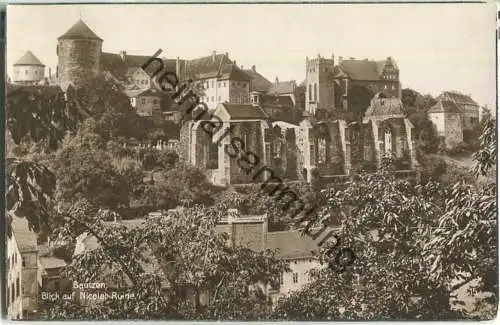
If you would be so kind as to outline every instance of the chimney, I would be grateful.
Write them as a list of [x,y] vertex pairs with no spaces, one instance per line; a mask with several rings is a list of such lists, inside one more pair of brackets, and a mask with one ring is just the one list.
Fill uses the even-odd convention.
[[252,65],[252,71],[255,72],[256,72],[256,66],[254,65]]
[[277,76],[276,75],[275,84],[278,85],[279,84],[279,80]]
[[212,58],[215,63],[216,55],[216,51],[213,51],[212,54]]
[[126,60],[126,52],[124,51],[120,51],[120,53],[119,53],[122,60],[124,63]]

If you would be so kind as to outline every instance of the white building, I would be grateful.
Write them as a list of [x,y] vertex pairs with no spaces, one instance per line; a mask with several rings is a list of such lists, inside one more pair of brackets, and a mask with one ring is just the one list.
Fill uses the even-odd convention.
[[28,223],[26,219],[12,215],[12,233],[10,237],[7,237],[7,304],[8,314],[11,319],[24,319],[28,318],[36,312],[38,303],[39,273],[38,275],[38,252],[36,234],[28,229]]
[[14,83],[26,85],[33,85],[38,83],[45,78],[44,72],[45,66],[31,51],[27,51],[13,66],[13,73],[12,80]]

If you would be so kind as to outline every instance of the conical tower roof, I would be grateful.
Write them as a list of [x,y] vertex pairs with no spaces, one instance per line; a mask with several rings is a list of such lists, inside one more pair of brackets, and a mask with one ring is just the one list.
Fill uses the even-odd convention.
[[102,41],[102,39],[97,36],[81,19],[73,25],[68,31],[58,38],[58,40],[63,39],[91,39],[98,40]]
[[45,67],[45,66],[31,51],[27,51],[14,65],[15,66],[25,65],[40,66]]

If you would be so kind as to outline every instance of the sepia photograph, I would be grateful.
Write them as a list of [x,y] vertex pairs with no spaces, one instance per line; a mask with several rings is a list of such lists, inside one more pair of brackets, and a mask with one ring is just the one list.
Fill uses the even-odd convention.
[[498,294],[497,151],[497,7],[487,3],[299,4],[238,4],[134,4],[8,5],[6,14],[5,121],[5,253],[2,299],[4,313],[9,320],[73,320],[294,321],[491,320],[497,318]]

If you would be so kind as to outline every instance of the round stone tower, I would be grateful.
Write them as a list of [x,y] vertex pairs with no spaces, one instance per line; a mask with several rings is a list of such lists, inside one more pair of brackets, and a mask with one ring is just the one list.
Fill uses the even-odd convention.
[[27,51],[13,66],[13,82],[18,84],[29,85],[37,84],[39,82],[44,79],[44,73],[45,65],[41,63],[39,59],[30,51]]
[[71,27],[67,32],[58,38],[57,52],[58,58],[58,63],[56,75],[60,86],[65,91],[71,83],[76,86],[87,80],[100,75],[100,60],[103,40],[96,35],[81,19],[76,24]]

